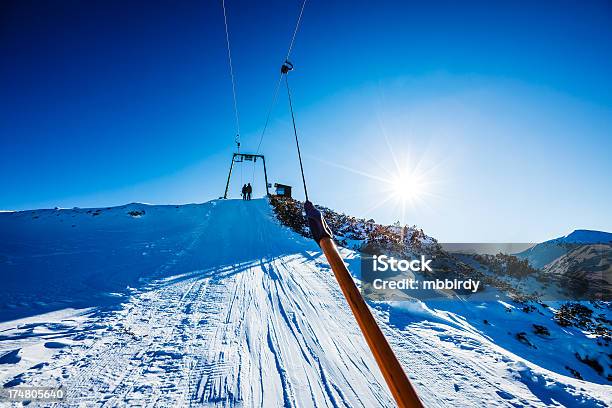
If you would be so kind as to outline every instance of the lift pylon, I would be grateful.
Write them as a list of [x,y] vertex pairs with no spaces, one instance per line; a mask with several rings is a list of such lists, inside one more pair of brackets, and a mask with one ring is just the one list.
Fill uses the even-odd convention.
[[241,163],[245,161],[249,161],[256,162],[259,157],[262,160],[263,164],[265,183],[266,191],[266,195],[270,195],[267,174],[266,164],[264,155],[254,154],[237,153],[233,153],[232,159],[229,171],[223,198],[227,200],[227,195],[230,181],[233,167],[234,163]]

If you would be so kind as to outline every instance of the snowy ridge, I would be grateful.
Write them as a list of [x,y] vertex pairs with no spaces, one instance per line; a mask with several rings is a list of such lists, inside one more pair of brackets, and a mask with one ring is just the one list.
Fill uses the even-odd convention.
[[604,232],[600,231],[586,230],[576,230],[564,237],[556,239],[559,241],[573,243],[591,244],[602,243],[612,243],[612,233]]
[[[225,200],[186,206],[148,206],[139,204],[103,209],[50,210],[0,214],[0,266],[3,280],[0,327],[0,382],[6,387],[25,385],[64,385],[69,397],[61,406],[263,406],[362,407],[393,406],[392,399],[328,266],[317,245],[278,223],[267,200]],[[377,319],[427,406],[568,406],[601,407],[611,404],[610,386],[593,373],[586,382],[561,374],[563,370],[518,342],[500,341],[523,322],[522,311],[508,313],[505,303],[454,302],[434,304],[371,304]],[[358,254],[344,249],[343,254],[352,271],[360,263]],[[19,284],[19,277],[42,283],[28,287]],[[493,324],[482,323],[483,309]],[[512,326],[504,325],[504,316],[512,316]]]
[[541,268],[567,253],[569,248],[573,245],[596,244],[608,244],[612,243],[612,233],[588,230],[576,230],[568,235],[540,243],[516,255],[521,258],[526,259],[536,268]]

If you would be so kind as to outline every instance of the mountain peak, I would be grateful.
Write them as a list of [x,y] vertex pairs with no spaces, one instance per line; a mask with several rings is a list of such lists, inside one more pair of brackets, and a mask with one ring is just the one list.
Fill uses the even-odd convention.
[[558,239],[559,241],[575,243],[605,243],[612,242],[612,233],[605,232],[601,231],[581,229],[577,229],[568,235],[564,237]]

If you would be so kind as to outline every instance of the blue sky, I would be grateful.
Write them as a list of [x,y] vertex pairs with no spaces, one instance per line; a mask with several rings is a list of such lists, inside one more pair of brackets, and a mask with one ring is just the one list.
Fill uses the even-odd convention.
[[[609,2],[513,2],[508,4],[480,2],[325,2],[308,0],[292,56],[297,69],[290,75],[309,191],[313,201],[347,213],[389,223],[399,220],[417,225],[441,241],[503,242],[540,241],[584,228],[612,231],[612,160],[612,7]],[[234,139],[234,121],[221,4],[217,1],[84,2],[74,1],[33,2],[19,1],[0,5],[0,136],[2,145],[0,209],[119,205],[127,202],[174,203],[202,202],[222,195]],[[301,1],[254,2],[226,0],[241,120],[243,151],[255,151]],[[294,185],[297,198],[303,197],[286,98],[282,89],[261,148],[268,161],[270,180]],[[400,172],[419,180],[400,200],[386,181],[395,180]],[[241,181],[251,180],[253,167],[237,168],[231,190],[236,194]],[[256,196],[263,194],[261,171],[256,169],[254,184]]]

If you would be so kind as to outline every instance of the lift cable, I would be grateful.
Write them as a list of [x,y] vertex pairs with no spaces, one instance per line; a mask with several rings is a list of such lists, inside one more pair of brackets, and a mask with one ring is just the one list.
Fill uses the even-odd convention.
[[290,56],[292,51],[295,40],[300,24],[304,10],[307,0],[304,0],[299,14],[291,41],[285,60],[289,59]]
[[[276,103],[281,82],[282,82],[282,72],[278,78],[275,87],[272,99],[268,109],[265,122],[260,138],[257,149],[257,153],[259,153],[263,140],[265,133],[267,129],[272,111]],[[303,0],[302,4],[288,49],[285,60],[289,59],[294,46],[295,41],[301,22],[303,14],[307,0]]]
[[287,75],[289,71],[293,70],[293,66],[287,59],[281,68],[281,75],[285,75],[285,81],[290,109],[292,120],[295,139],[298,156],[300,167],[304,190],[306,201],[309,201],[304,172],[299,143],[297,130],[290,89]]
[[[236,133],[235,142],[237,146],[238,152],[240,152],[240,117],[238,108],[237,99],[235,79],[232,60],[228,26],[226,9],[225,4],[225,0],[222,0],[222,6],[223,10],[224,20],[226,39],[229,67],[232,86],[233,103],[235,116],[236,128]],[[243,166],[240,166],[240,184],[243,185]]]
[[232,60],[228,26],[227,20],[227,16],[225,4],[225,0],[222,0],[222,4],[224,16],[226,39],[227,50],[228,54],[228,58],[232,88],[233,100],[235,117],[236,125],[236,143],[240,146],[240,127],[239,112],[238,108],[236,90],[235,79]]
[[[283,75],[282,72],[279,76],[274,89],[273,96],[268,109],[264,126],[261,133],[259,142],[257,147],[256,154],[259,154],[265,134],[267,130],[272,112],[276,104],[280,87],[282,80]],[[292,36],[285,59],[288,60],[290,56],[294,46],[296,37],[300,26],[303,14],[307,0],[303,0],[300,10]],[[253,183],[255,178],[255,163],[253,163],[253,168],[252,177]]]

